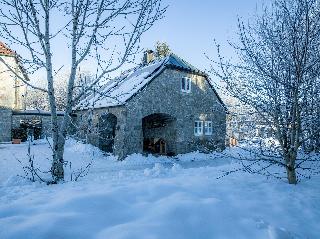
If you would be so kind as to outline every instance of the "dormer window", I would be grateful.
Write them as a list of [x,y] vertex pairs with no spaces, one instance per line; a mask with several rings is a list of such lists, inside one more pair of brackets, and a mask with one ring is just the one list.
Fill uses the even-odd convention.
[[191,91],[191,79],[186,77],[183,77],[181,80],[181,91],[186,93],[190,93]]

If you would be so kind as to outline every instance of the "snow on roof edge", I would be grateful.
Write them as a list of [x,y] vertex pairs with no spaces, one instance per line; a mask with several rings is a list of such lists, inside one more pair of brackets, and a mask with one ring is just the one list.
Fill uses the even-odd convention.
[[164,68],[167,61],[168,61],[168,56],[158,61],[152,62],[151,64],[136,68],[134,68],[125,75],[121,76],[109,81],[106,85],[102,87],[102,92],[97,92],[97,96],[90,95],[76,106],[73,110],[84,110],[92,108],[104,108],[120,106],[125,104],[131,97],[137,93],[148,83],[152,80],[154,76]]
[[[81,102],[76,106],[75,105],[74,110],[86,110],[92,108],[96,109],[122,106],[135,95],[141,90],[159,73],[166,67],[171,67],[179,69],[183,69],[205,77],[209,84],[211,89],[213,90],[222,106],[226,109],[226,107],[224,103],[213,86],[208,75],[174,54],[170,54],[169,56],[153,62],[149,65],[139,66],[127,71],[125,75],[122,75],[107,82],[102,88],[105,92],[99,96],[90,95]],[[149,74],[143,75],[149,68],[153,69]],[[130,87],[130,83],[132,83],[137,80],[139,84],[131,84],[131,90]],[[125,84],[129,84],[129,87],[125,87]],[[121,94],[116,94],[119,93],[119,88]],[[142,76],[145,80],[141,79]],[[121,89],[126,91],[121,91]],[[108,93],[108,96],[105,94]]]

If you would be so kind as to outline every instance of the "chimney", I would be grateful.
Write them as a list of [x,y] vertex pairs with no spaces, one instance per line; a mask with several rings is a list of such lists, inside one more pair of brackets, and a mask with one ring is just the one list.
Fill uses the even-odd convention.
[[154,55],[154,51],[150,50],[146,50],[144,53],[143,62],[144,65],[146,65],[153,61],[155,57]]

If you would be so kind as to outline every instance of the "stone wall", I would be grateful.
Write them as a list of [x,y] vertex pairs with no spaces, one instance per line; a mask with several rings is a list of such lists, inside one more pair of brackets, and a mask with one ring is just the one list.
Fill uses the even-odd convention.
[[[226,111],[211,88],[205,77],[173,69],[167,69],[155,79],[137,95],[127,102],[126,106],[127,110],[127,117],[125,144],[126,145],[124,155],[128,155],[134,153],[141,153],[143,149],[142,118],[151,114],[158,113],[168,114],[176,119],[176,150],[175,154],[185,153],[197,150],[203,150],[223,149],[225,146],[226,124]],[[195,120],[208,121],[213,121],[213,131],[212,135],[198,137],[194,135],[194,124]],[[188,77],[192,79],[191,93],[186,93],[181,91],[181,78]]]
[[125,129],[127,112],[126,107],[120,106],[119,107],[115,107],[95,109],[94,111],[88,110],[79,111],[75,111],[76,116],[73,120],[73,129],[71,135],[76,138],[84,140],[88,143],[90,143],[98,147],[99,147],[99,134],[98,136],[99,128],[99,119],[101,115],[108,114],[112,114],[117,117],[117,122],[115,134],[114,145],[114,154],[120,156],[118,157],[123,157],[124,148],[127,147],[124,145],[126,133],[125,135]]
[[0,108],[0,142],[10,142],[11,140],[11,128],[12,114],[12,110],[7,108],[1,107]]

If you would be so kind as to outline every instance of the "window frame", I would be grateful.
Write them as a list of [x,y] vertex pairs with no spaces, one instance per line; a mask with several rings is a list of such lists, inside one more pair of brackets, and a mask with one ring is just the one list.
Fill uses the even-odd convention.
[[[204,126],[203,128],[204,124],[203,121],[199,120],[195,120],[194,123],[194,135],[197,136],[202,136],[204,132],[203,133]],[[196,125],[197,123],[197,127]]]
[[212,135],[213,131],[213,127],[211,126],[213,126],[212,121],[208,120],[209,121],[204,121],[204,134],[208,136]]
[[192,83],[191,78],[187,77],[182,77],[180,83],[181,92],[187,93],[191,93],[191,86],[192,84],[191,85],[191,81]]

